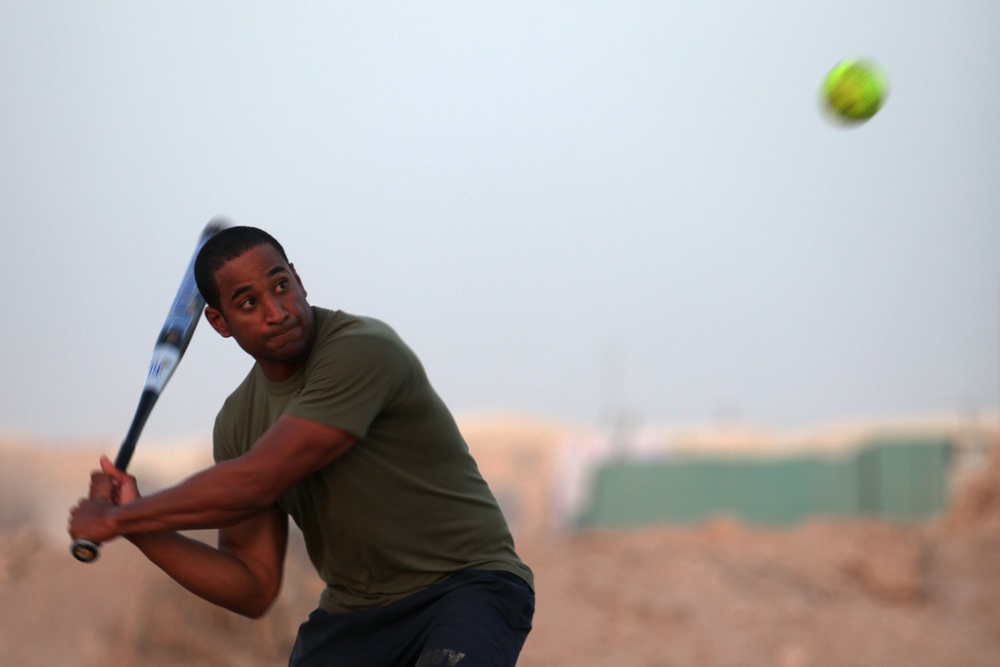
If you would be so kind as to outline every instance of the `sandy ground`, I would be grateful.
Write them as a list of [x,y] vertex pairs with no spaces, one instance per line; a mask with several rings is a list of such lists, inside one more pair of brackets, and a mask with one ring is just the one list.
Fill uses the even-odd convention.
[[[516,536],[519,549],[538,577],[536,623],[518,663],[523,666],[711,666],[773,665],[777,667],[899,665],[903,666],[1000,666],[1000,459],[998,455],[987,470],[965,482],[947,516],[925,524],[904,526],[866,521],[816,521],[781,530],[745,526],[723,518],[690,528],[653,527],[636,530],[568,535],[532,529]],[[55,505],[79,495],[77,453],[26,455],[24,447],[0,450],[0,666],[26,667],[71,664],[102,667],[196,665],[243,666],[284,665],[297,625],[314,606],[319,587],[297,541],[292,545],[282,595],[266,618],[254,622],[217,609],[183,591],[122,541],[107,546],[96,564],[75,563],[52,524],[54,509],[38,506],[27,483],[37,483],[50,455],[69,463],[62,491],[44,494]]]

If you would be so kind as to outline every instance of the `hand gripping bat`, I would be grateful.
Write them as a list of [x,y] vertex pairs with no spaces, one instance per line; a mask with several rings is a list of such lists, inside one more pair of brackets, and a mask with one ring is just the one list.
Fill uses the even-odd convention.
[[[169,312],[157,338],[143,390],[126,437],[121,444],[114,463],[115,467],[123,471],[127,468],[142,430],[158,398],[184,355],[201,315],[205,302],[197,288],[194,276],[194,263],[199,251],[206,241],[225,227],[224,221],[213,219],[206,226],[202,232]],[[76,559],[83,562],[92,562],[99,556],[99,546],[87,539],[77,539],[72,543],[71,552]]]

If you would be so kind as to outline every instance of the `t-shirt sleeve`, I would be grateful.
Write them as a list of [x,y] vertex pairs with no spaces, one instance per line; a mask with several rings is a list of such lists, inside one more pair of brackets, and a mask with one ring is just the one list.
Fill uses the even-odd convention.
[[238,457],[240,453],[237,451],[236,436],[231,421],[226,418],[228,404],[228,400],[226,406],[217,415],[214,423],[213,434],[213,458],[216,463]]
[[285,413],[324,424],[349,433],[357,437],[364,437],[374,419],[405,385],[409,376],[408,367],[400,350],[391,341],[379,336],[367,335],[355,335],[335,339],[316,351],[316,360],[309,370],[304,386],[285,408]]

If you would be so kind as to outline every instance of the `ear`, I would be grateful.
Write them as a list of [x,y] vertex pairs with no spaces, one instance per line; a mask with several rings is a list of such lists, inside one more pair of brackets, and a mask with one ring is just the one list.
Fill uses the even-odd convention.
[[221,311],[210,306],[206,306],[204,313],[206,319],[215,331],[224,338],[228,338],[232,336],[224,316]]
[[294,264],[289,263],[289,267],[293,276],[298,284],[302,290],[304,296],[308,296],[301,279],[294,268]]

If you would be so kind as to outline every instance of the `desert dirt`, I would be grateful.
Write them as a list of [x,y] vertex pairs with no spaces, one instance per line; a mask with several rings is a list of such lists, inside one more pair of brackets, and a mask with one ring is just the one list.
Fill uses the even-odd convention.
[[[514,525],[518,549],[537,575],[537,604],[534,626],[522,654],[519,666],[760,666],[788,667],[878,665],[993,667],[1000,664],[1000,447],[993,447],[993,462],[963,482],[945,516],[915,526],[868,521],[815,520],[783,530],[749,526],[724,517],[698,525],[577,533],[546,529],[545,522],[521,521]],[[86,449],[61,450],[23,443],[0,447],[0,666],[25,667],[72,664],[103,667],[196,665],[219,666],[285,665],[297,626],[314,606],[320,588],[296,538],[289,552],[282,595],[264,619],[253,621],[215,608],[182,590],[122,540],[106,545],[98,562],[87,566],[73,561],[61,533],[68,505],[84,491],[94,452]],[[520,453],[511,468],[528,466],[545,471],[544,459]],[[498,463],[482,464],[485,475],[505,476]],[[481,459],[491,461],[500,445],[485,443]],[[474,433],[469,442],[489,439]]]

